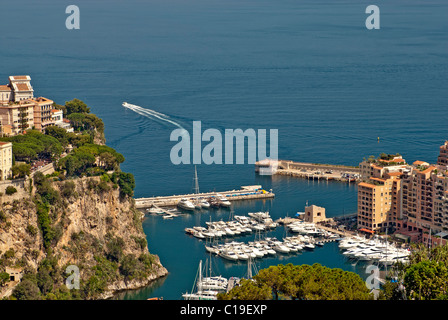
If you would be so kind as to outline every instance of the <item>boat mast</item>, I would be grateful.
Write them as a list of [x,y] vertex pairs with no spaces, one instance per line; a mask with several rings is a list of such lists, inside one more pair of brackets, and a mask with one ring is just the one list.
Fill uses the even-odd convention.
[[199,187],[198,182],[197,171],[196,166],[195,164],[195,168],[194,183],[194,193],[197,194],[199,193]]
[[198,292],[201,293],[202,291],[202,260],[200,260],[199,267],[199,275],[197,285],[198,283]]
[[252,268],[251,263],[252,259],[249,255],[248,264],[247,276],[249,280],[252,278]]

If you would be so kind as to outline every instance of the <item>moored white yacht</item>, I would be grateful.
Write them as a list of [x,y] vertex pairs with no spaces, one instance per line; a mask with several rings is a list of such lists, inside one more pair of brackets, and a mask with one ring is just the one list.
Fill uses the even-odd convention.
[[190,210],[190,211],[195,209],[195,205],[192,202],[185,198],[183,198],[178,202],[177,206],[182,209],[186,210]]
[[218,255],[225,259],[233,261],[237,261],[238,259],[238,255],[234,252],[229,249],[224,249],[220,251]]
[[201,200],[200,203],[201,207],[206,209],[209,208],[210,208],[210,206],[209,202],[205,200]]
[[216,194],[216,198],[219,204],[224,207],[230,207],[231,205],[230,201],[224,196],[220,194]]

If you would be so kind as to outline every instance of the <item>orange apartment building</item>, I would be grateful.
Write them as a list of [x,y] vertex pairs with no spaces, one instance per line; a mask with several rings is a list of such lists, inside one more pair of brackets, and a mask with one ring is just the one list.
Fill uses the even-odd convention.
[[438,157],[438,164],[442,166],[448,166],[448,140],[446,141],[445,141],[444,145],[440,146],[440,154]]
[[401,196],[401,182],[400,177],[401,173],[386,173],[383,178],[371,177],[370,182],[360,182],[358,185],[358,228],[367,232],[372,233],[385,230],[388,226],[394,226],[397,220],[402,217]]
[[398,233],[411,235],[412,240],[430,241],[434,242],[436,238],[429,236],[430,232],[439,236],[438,241],[446,242],[448,238],[448,169],[443,161],[448,144],[447,141],[441,148],[437,166],[421,161],[416,161],[411,165],[397,165],[398,161],[389,161],[392,165],[379,161],[365,161],[360,164],[363,182],[358,183],[358,229],[372,233],[384,231],[386,227],[393,227]]

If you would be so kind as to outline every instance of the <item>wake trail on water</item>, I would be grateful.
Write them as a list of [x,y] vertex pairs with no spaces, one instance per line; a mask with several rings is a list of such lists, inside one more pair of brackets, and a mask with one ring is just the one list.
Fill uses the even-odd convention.
[[187,130],[179,123],[171,119],[168,115],[155,111],[151,109],[147,109],[140,106],[135,105],[127,103],[123,103],[124,107],[133,111],[143,116],[152,120],[159,120],[173,125],[178,128],[187,132]]

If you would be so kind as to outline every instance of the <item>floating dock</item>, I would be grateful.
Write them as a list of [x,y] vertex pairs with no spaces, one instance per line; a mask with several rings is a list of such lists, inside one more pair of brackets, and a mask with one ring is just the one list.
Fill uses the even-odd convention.
[[240,190],[235,190],[219,192],[195,193],[190,194],[166,196],[162,196],[145,198],[135,198],[135,204],[137,209],[144,209],[149,208],[156,206],[160,208],[165,207],[172,206],[176,206],[181,199],[185,198],[189,200],[203,199],[207,199],[211,197],[214,197],[218,194],[223,195],[227,200],[231,201],[242,200],[265,199],[274,198],[275,194],[271,190],[267,191],[263,189],[259,184],[254,186],[242,186]]

